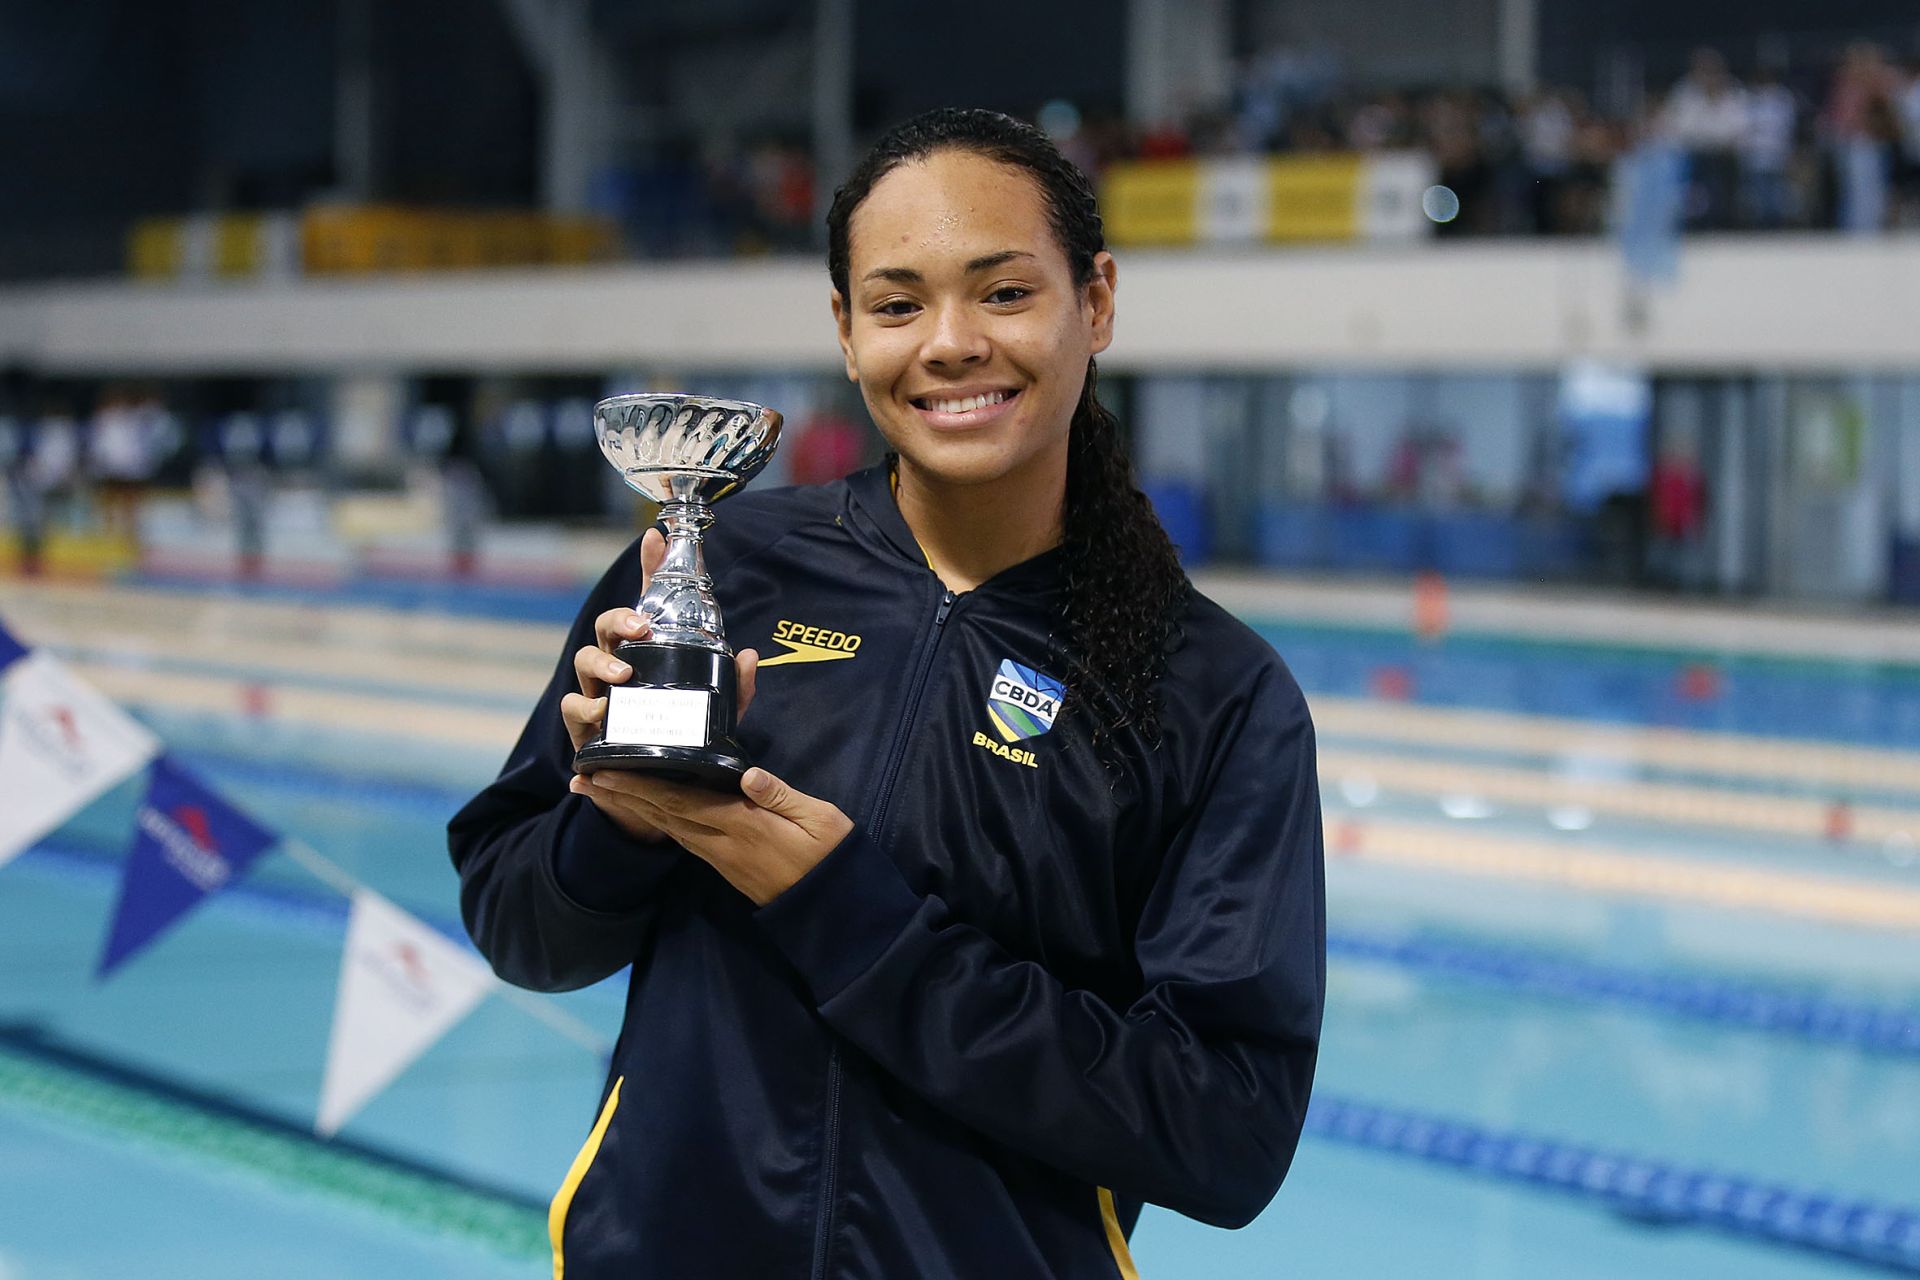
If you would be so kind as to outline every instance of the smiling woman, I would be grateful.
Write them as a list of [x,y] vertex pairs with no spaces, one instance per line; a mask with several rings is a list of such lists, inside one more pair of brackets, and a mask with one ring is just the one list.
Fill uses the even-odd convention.
[[730,633],[784,650],[763,663],[742,649],[740,742],[759,764],[728,794],[610,770],[573,778],[573,749],[605,712],[604,688],[628,678],[609,650],[645,629],[631,605],[661,558],[657,532],[630,546],[593,592],[505,770],[450,826],[468,930],[502,976],[527,987],[567,990],[632,966],[625,1024],[591,1136],[551,1214],[556,1276],[994,1276],[1001,1280],[1134,1277],[1127,1238],[1146,1201],[1225,1227],[1248,1223],[1280,1187],[1303,1126],[1324,998],[1324,891],[1313,727],[1296,683],[1270,646],[1191,588],[1132,474],[1117,424],[1095,398],[1094,357],[1112,341],[1117,276],[1088,183],[1035,128],[986,111],[939,111],[882,138],[836,195],[829,218],[831,305],[848,372],[893,451],[887,465],[829,486],[741,494],[706,546]]
[[[1077,699],[1107,729],[1132,721],[1157,732],[1153,690],[1189,587],[1171,544],[1135,482],[1117,423],[1097,401],[1094,359],[1113,338],[1117,279],[1090,182],[1036,130],[992,112],[940,110],[889,133],[837,192],[828,219],[832,304],[849,378],[860,384],[873,421],[896,451],[902,510],[942,578],[978,581],[979,565],[1016,563],[1029,552],[1060,543],[1066,572],[1058,641]],[[970,397],[999,403],[959,408]]]

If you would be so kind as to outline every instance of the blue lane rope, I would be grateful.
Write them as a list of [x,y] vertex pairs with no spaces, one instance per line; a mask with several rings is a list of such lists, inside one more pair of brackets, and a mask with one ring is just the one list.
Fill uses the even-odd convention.
[[1328,932],[1328,956],[1371,961],[1519,994],[1638,1007],[1707,1023],[1793,1036],[1896,1056],[1920,1057],[1920,1010],[1786,990],[1758,983],[1705,976],[1683,976],[1538,955],[1515,948],[1380,935],[1347,930]]
[[1311,1102],[1304,1131],[1328,1140],[1422,1160],[1512,1182],[1558,1191],[1599,1203],[1623,1215],[1653,1223],[1710,1227],[1768,1244],[1796,1248],[1905,1275],[1920,1275],[1920,1209],[1854,1200],[1527,1135],[1491,1131],[1472,1124],[1315,1094]]
[[[1418,973],[1539,998],[1617,1004],[1710,1024],[1788,1036],[1882,1054],[1920,1059],[1920,1012],[1724,979],[1649,972],[1536,955],[1514,948],[1372,934],[1351,930],[1329,930],[1328,957],[1386,964]],[[266,919],[320,933],[333,933],[345,926],[346,903],[333,894],[256,880],[227,887],[201,909]],[[119,856],[58,837],[44,841],[21,859],[22,866],[52,876],[111,888],[123,873]],[[458,921],[422,904],[403,904],[442,934],[465,948],[472,946]]]

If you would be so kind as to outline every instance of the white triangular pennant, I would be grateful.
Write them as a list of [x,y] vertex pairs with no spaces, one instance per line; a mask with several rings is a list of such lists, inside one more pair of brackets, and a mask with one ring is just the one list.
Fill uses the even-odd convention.
[[0,688],[0,866],[6,863],[145,764],[159,752],[162,744],[143,726],[78,678],[49,653],[36,651],[10,665]]
[[376,893],[358,888],[353,895],[316,1130],[328,1137],[468,1013],[494,987],[496,980],[483,962]]

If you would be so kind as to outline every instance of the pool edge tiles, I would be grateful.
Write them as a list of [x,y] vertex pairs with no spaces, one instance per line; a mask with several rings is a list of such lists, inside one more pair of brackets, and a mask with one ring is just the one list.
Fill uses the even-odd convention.
[[90,1057],[25,1026],[0,1026],[0,1104],[15,1106],[122,1141],[148,1146],[246,1175],[284,1190],[312,1193],[429,1235],[453,1236],[508,1259],[539,1259],[548,1253],[545,1205],[348,1139],[321,1140],[303,1128],[228,1100]]

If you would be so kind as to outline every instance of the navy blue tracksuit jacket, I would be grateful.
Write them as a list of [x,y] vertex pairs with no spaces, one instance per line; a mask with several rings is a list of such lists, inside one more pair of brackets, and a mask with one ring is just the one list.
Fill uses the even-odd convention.
[[738,733],[753,758],[796,787],[840,806],[856,830],[791,889],[760,909],[691,852],[632,841],[567,787],[572,751],[558,708],[596,615],[640,596],[638,543],[617,560],[583,606],[543,696],[501,774],[449,826],[468,930],[503,979],[536,990],[576,989],[631,966],[625,1019],[596,1123],[555,1203],[550,1226],[566,1280],[790,1277],[805,1280],[1109,1280],[1132,1273],[1125,1240],[1145,1201],[1229,1228],[1254,1219],[1279,1187],[1300,1136],[1315,1061],[1324,989],[1324,886],[1313,729],[1297,684],[1266,642],[1196,593],[1161,687],[1162,740],[1151,746],[1125,729],[1105,754],[1091,743],[1091,716],[1060,711],[1061,676],[1047,643],[1060,569],[1052,551],[955,596],[928,569],[878,468],[829,487],[746,493],[721,505],[706,550],[732,643],[761,651],[756,697]]

